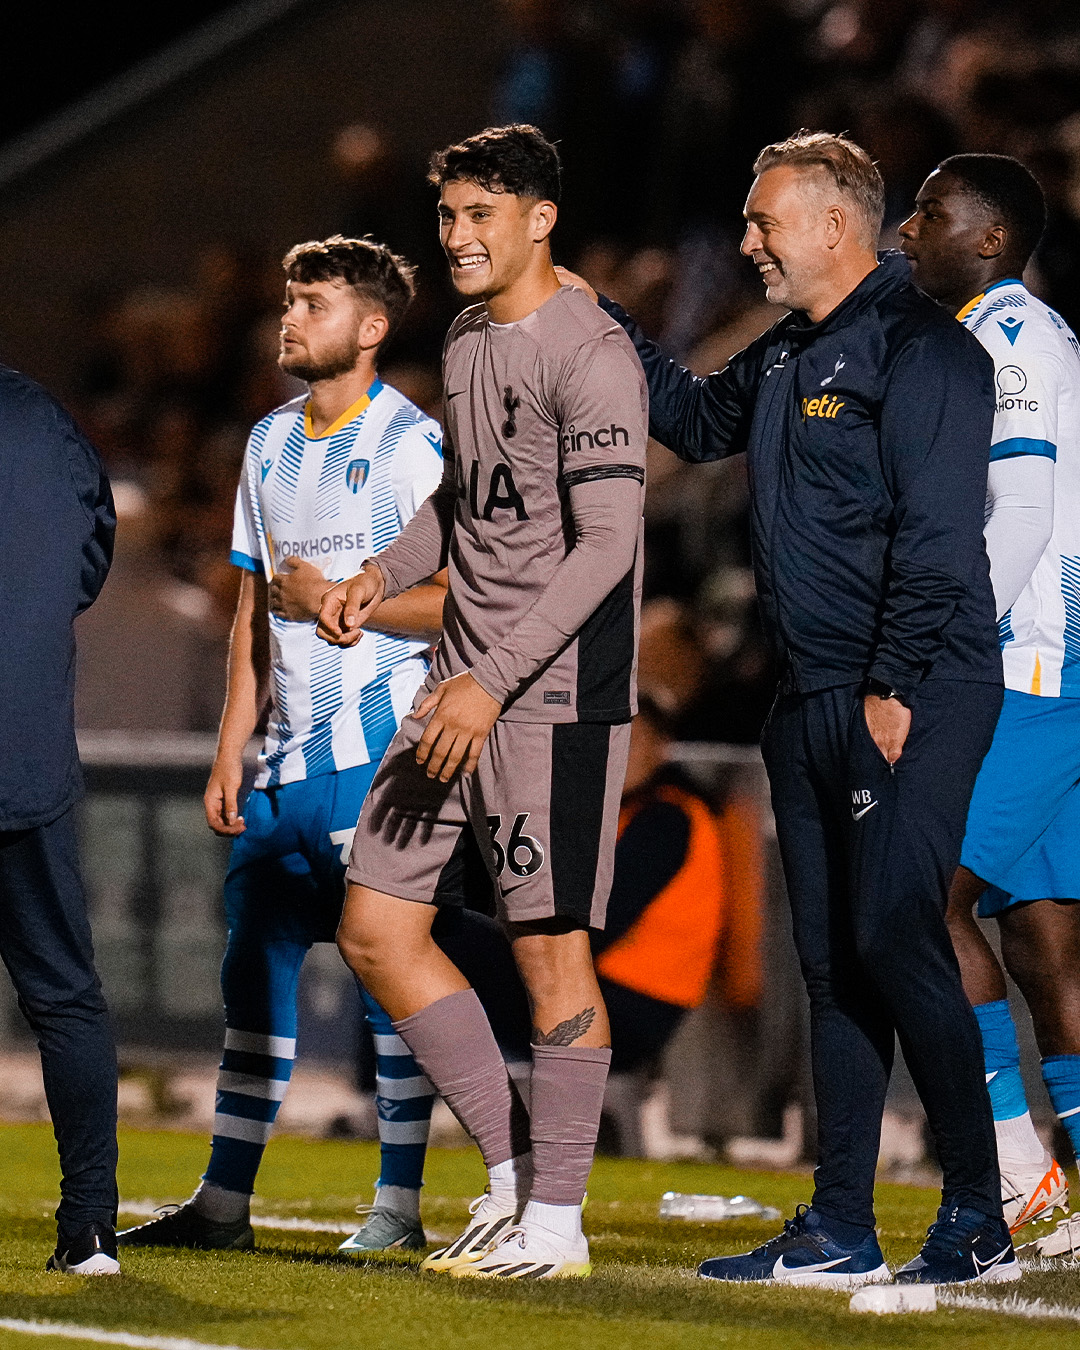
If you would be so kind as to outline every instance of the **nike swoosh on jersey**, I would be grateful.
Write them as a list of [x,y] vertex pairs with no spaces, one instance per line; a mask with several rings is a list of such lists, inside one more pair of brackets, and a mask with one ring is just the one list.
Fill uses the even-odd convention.
[[852,807],[852,819],[856,822],[860,820],[871,810],[879,804],[877,801],[871,803],[857,812]]
[[796,1266],[787,1266],[782,1255],[775,1262],[772,1273],[773,1278],[781,1279],[786,1275],[824,1272],[832,1269],[845,1262],[848,1258],[844,1257],[821,1263]]

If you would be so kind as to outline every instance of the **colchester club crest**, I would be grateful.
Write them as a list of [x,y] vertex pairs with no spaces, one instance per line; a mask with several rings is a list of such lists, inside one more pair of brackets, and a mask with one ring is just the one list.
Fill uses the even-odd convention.
[[368,477],[370,466],[369,461],[362,459],[356,459],[349,463],[346,470],[346,482],[350,490],[355,494],[363,487]]

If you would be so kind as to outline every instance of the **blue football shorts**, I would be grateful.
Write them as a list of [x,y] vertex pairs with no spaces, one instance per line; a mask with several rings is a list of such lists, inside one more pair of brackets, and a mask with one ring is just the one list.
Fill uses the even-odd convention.
[[990,917],[1013,905],[1043,898],[1080,900],[1080,697],[1048,698],[1006,689],[1003,707],[992,744],[979,773],[971,801],[960,862],[988,885],[977,906],[980,917]]
[[378,758],[370,763],[266,789],[252,789],[242,808],[246,830],[233,841],[225,885],[226,918],[229,929],[257,927],[273,937],[305,943],[334,941],[345,898],[345,871],[362,805],[379,764]]

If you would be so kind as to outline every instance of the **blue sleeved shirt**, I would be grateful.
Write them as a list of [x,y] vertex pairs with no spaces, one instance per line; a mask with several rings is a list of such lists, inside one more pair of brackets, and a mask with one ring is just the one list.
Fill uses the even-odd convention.
[[97,453],[57,402],[44,389],[16,371],[0,366],[0,624],[5,638],[0,645],[0,699],[5,713],[0,739],[0,831],[36,828],[60,816],[79,796],[82,784],[74,727],[75,642],[72,622],[99,594],[111,562],[115,520],[109,483]]

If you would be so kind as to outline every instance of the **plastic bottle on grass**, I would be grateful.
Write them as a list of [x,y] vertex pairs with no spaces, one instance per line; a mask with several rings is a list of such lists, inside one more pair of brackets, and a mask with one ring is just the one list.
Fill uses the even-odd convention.
[[781,1219],[781,1212],[750,1197],[741,1195],[732,1196],[689,1194],[667,1192],[662,1196],[659,1213],[661,1218],[703,1222],[714,1222],[735,1219],[759,1219],[765,1221],[775,1221]]

